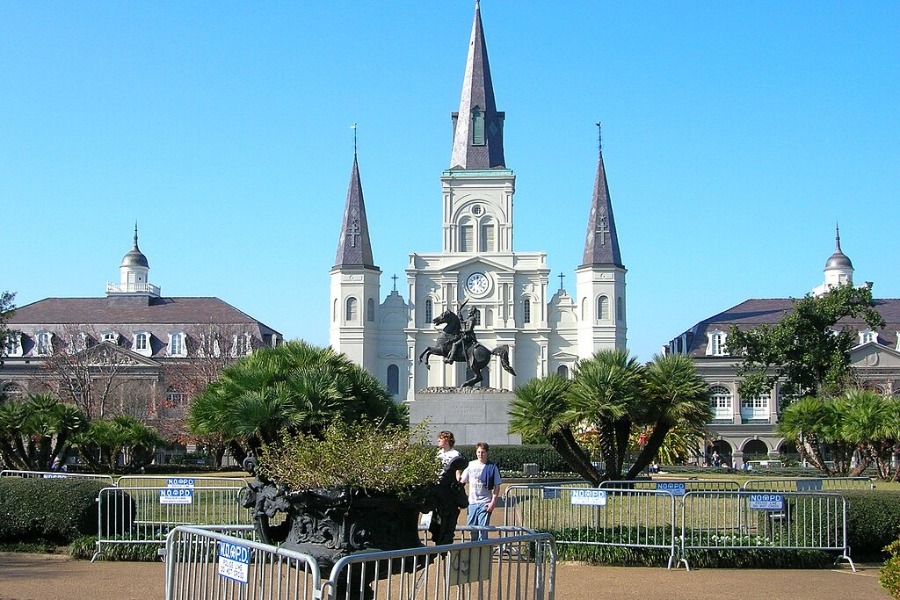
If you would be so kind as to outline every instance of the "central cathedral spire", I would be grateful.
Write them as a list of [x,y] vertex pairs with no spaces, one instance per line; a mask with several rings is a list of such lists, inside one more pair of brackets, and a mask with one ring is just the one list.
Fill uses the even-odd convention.
[[450,169],[482,170],[481,169],[505,168],[503,145],[503,130],[504,112],[497,112],[491,77],[486,44],[482,24],[479,2],[476,1],[475,13],[467,59],[459,111],[453,114],[454,128],[454,137]]

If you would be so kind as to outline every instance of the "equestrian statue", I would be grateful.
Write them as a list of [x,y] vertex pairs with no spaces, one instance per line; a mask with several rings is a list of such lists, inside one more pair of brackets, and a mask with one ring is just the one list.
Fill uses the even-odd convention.
[[[503,345],[491,350],[477,341],[474,330],[479,314],[478,308],[470,308],[465,319],[448,309],[432,320],[435,326],[444,325],[443,331],[435,346],[429,346],[419,355],[419,361],[429,369],[428,359],[432,354],[444,357],[444,362],[448,364],[465,361],[474,375],[464,383],[462,387],[471,387],[483,380],[482,371],[488,364],[492,356],[499,356],[503,369],[515,376],[516,374],[509,362],[509,346]],[[467,299],[458,309],[461,315]]]

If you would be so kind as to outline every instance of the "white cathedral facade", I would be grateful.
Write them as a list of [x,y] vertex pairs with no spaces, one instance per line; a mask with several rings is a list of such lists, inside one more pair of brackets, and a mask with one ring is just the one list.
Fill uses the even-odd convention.
[[467,379],[465,363],[445,364],[438,355],[431,358],[429,368],[418,359],[427,347],[434,345],[440,332],[431,321],[444,311],[477,308],[481,317],[475,329],[479,342],[490,348],[507,344],[516,376],[502,370],[496,356],[486,371],[482,387],[511,390],[531,379],[557,373],[571,377],[576,361],[603,349],[626,349],[626,270],[622,262],[601,151],[590,206],[582,264],[575,269],[575,293],[551,289],[547,255],[543,252],[520,252],[513,248],[515,173],[506,164],[504,152],[505,114],[496,107],[480,10],[477,2],[458,112],[453,114],[453,140],[449,167],[441,173],[442,199],[434,202],[434,212],[441,208],[441,252],[410,254],[406,271],[407,295],[404,299],[395,289],[381,302],[381,270],[374,264],[373,249],[378,244],[369,233],[358,162],[354,160],[330,289],[330,345],[375,375],[401,401],[414,401],[416,392],[435,387],[457,387]]

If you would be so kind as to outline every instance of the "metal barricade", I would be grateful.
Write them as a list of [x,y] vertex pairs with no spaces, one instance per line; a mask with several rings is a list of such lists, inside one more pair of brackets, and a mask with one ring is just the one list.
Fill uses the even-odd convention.
[[195,488],[244,487],[248,481],[244,478],[232,477],[214,477],[200,476],[196,477],[144,475],[124,475],[118,479],[117,486],[134,488],[145,487],[190,487]]
[[840,477],[812,478],[797,477],[791,478],[785,477],[783,478],[771,478],[751,479],[745,482],[743,489],[750,491],[769,491],[773,492],[814,491],[831,492],[857,490],[875,490],[875,483],[871,478],[863,477]]
[[611,480],[602,482],[599,488],[619,488],[639,490],[649,490],[668,491],[677,496],[682,496],[689,491],[738,491],[741,487],[735,480],[694,479],[674,479],[647,479],[625,480]]
[[[540,488],[509,486],[506,491],[507,498],[527,498],[526,502],[512,502],[517,508],[513,517],[520,526],[533,530],[552,532],[558,544],[572,544],[661,549],[668,552],[668,569],[674,565],[678,547],[676,532],[678,521],[676,511],[676,496],[669,490],[647,490],[561,486],[541,486]],[[511,511],[507,506],[507,518]]]
[[169,533],[165,541],[166,557],[166,600],[200,600],[226,598],[238,600],[287,600],[292,599],[313,600],[318,598],[322,586],[319,568],[314,559],[308,555],[231,536],[205,528],[178,526]]
[[572,483],[562,483],[512,484],[506,486],[503,494],[504,526],[546,530],[551,529],[549,525],[545,527],[536,527],[530,524],[554,524],[563,519],[563,515],[557,515],[559,508],[556,504],[543,501],[556,498],[560,495],[560,490],[569,489],[588,489],[592,487],[588,482],[574,482]]
[[339,559],[322,588],[322,598],[326,600],[356,600],[360,598],[375,600],[398,600],[402,599],[431,600],[486,598],[494,600],[553,600],[555,592],[556,551],[552,535],[523,531],[517,528],[489,528],[491,538],[487,540],[449,545],[381,552],[356,554]]
[[14,470],[1,470],[0,477],[40,478],[49,479],[63,479],[72,478],[87,479],[108,482],[111,486],[113,482],[112,477],[108,475],[77,473],[71,473],[67,471],[36,471]]
[[105,545],[118,544],[156,544],[162,546],[165,542],[165,536],[175,527],[181,525],[248,525],[252,523],[251,511],[240,506],[238,499],[241,486],[204,488],[172,487],[112,487],[102,489],[98,497],[98,533],[97,550],[92,560],[96,559],[102,552]]
[[850,558],[847,540],[847,500],[839,494],[804,492],[762,492],[738,491],[734,492],[688,492],[682,497],[681,548],[680,562],[689,570],[688,552],[699,550],[758,550],[762,549],[781,550],[819,550],[840,553],[836,560],[847,560],[855,572],[855,566]]

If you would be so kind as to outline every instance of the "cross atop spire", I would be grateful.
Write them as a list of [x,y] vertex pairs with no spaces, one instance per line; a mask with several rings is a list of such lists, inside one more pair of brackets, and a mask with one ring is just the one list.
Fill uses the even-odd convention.
[[450,169],[480,170],[505,167],[503,144],[503,130],[504,112],[497,112],[480,10],[480,3],[476,0],[475,13],[467,58],[459,111],[452,114],[454,125],[454,137]]

